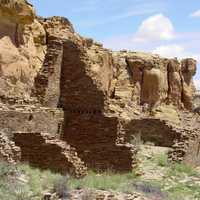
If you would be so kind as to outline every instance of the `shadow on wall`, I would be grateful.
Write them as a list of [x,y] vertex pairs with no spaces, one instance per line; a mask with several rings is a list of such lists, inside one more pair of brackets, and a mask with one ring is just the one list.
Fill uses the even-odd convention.
[[92,111],[96,110],[101,111],[104,107],[104,96],[103,92],[99,90],[95,84],[93,79],[87,74],[87,65],[83,59],[84,54],[84,50],[82,49],[76,44],[69,40],[64,42],[64,49],[62,62],[61,77],[60,88],[61,92],[60,101],[60,107],[64,108],[64,110],[87,110]]
[[142,143],[151,143],[155,145],[156,146],[168,147],[172,147],[176,138],[177,138],[179,134],[166,125],[165,122],[161,121],[157,119],[139,119],[141,120],[136,120],[130,121],[132,122],[127,125],[127,131],[128,129],[126,140],[127,142],[132,143],[136,141],[133,140],[140,140],[136,142]]

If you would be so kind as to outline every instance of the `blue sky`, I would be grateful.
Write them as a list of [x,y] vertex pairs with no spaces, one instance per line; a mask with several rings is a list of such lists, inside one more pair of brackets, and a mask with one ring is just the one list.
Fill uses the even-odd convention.
[[[115,50],[124,49],[144,51],[158,53],[164,56],[171,57],[177,57],[181,58],[186,57],[195,57],[200,63],[200,0],[118,0],[65,0],[58,0],[54,1],[48,0],[28,0],[35,6],[38,15],[47,17],[48,16],[63,16],[68,18],[73,24],[77,32],[84,36],[93,38],[98,41],[104,44],[105,47],[114,49]],[[200,65],[198,65],[198,71],[195,77],[196,84],[200,89]]]

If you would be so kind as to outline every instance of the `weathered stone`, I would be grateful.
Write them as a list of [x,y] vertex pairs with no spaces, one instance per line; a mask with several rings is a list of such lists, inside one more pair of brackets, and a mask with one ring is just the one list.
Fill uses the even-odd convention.
[[33,8],[31,4],[30,4],[25,0],[0,0],[0,17],[3,18],[8,18],[13,21],[17,23],[23,23],[27,24],[28,23],[32,23],[35,17],[35,13]]
[[0,81],[1,85],[0,96],[4,96],[6,98],[10,98],[10,96],[15,96],[15,98],[30,98],[31,93],[35,75],[38,71],[43,63],[46,46],[46,35],[45,31],[43,27],[38,21],[34,13],[33,7],[24,0],[1,0],[0,3],[0,69]]
[[72,200],[92,199],[93,200],[149,200],[152,198],[148,198],[141,194],[134,192],[132,194],[128,194],[117,192],[111,191],[95,190],[83,189],[81,190],[74,190],[69,193],[69,199]]
[[17,163],[18,162],[21,160],[21,149],[17,146],[16,146],[14,142],[13,142],[7,137],[5,133],[1,132],[0,133],[0,161],[3,162],[1,161],[7,162],[13,164]]
[[14,133],[14,139],[17,145],[20,146],[22,154],[22,161],[28,161],[32,166],[39,167],[43,169],[50,169],[54,171],[63,173],[64,174],[69,173],[74,176],[78,178],[85,176],[87,173],[87,169],[84,164],[81,160],[77,155],[76,150],[69,145],[65,142],[58,139],[48,134],[40,133],[29,133],[24,132],[24,133]]

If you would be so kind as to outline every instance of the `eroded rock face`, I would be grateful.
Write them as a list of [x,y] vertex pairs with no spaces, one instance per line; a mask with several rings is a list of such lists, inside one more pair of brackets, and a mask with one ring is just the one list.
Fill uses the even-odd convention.
[[0,94],[1,98],[5,99],[13,96],[15,99],[22,98],[30,98],[32,88],[35,75],[40,68],[42,64],[44,59],[46,40],[46,34],[44,29],[42,25],[37,20],[32,6],[25,1],[7,0],[2,0],[0,3],[0,69],[0,75],[1,89]]
[[35,13],[31,4],[30,4],[25,0],[1,0],[0,3],[0,13],[1,17],[5,18],[9,18],[17,23],[32,23],[35,17]]
[[192,109],[193,98],[195,89],[194,86],[192,79],[196,72],[196,64],[197,64],[195,60],[191,59],[186,59],[182,60],[182,69],[181,67],[183,78],[183,100],[184,106],[188,109]]
[[[191,110],[192,106],[192,97],[194,92],[194,88],[192,78],[195,74],[196,70],[196,61],[192,59],[186,59],[180,62],[176,59],[167,59],[154,55],[142,53],[124,52],[114,54],[114,57],[121,57],[123,56],[126,63],[124,66],[124,68],[129,70],[129,83],[127,84],[127,88],[132,82],[133,94],[134,98],[138,104],[147,104],[151,107],[156,107],[162,104],[171,104],[176,106],[180,109],[184,107]],[[116,65],[119,65],[119,61]]]
[[197,109],[197,111],[199,107],[199,114],[200,112],[200,92],[198,91],[197,91],[194,96],[193,103],[194,101],[194,109]]
[[[2,1],[0,8],[0,61],[0,99],[4,105],[2,110],[7,119],[1,119],[0,128],[6,129],[5,120],[16,119],[13,123],[8,123],[10,129],[6,133],[12,136],[14,132],[24,131],[30,134],[36,132],[40,134],[47,132],[60,140],[64,140],[71,146],[75,147],[79,158],[83,160],[88,168],[102,170],[111,169],[121,171],[127,171],[137,166],[137,153],[138,145],[134,140],[140,132],[140,140],[174,148],[172,154],[173,160],[191,160],[186,158],[191,147],[183,148],[186,143],[193,143],[195,137],[189,137],[185,139],[184,135],[194,134],[198,136],[200,125],[196,114],[191,113],[194,89],[192,78],[196,71],[196,61],[192,59],[185,59],[179,62],[176,58],[172,59],[163,58],[157,55],[137,52],[113,52],[105,48],[91,39],[85,38],[76,33],[71,23],[65,18],[60,17],[44,18],[36,18],[32,6],[23,1]],[[20,103],[36,107],[37,112],[33,111],[26,113],[26,107],[22,107],[20,112],[10,112]],[[63,118],[54,113],[51,109],[63,112]],[[31,162],[31,157],[27,154],[25,158]],[[38,148],[46,151],[41,144]],[[198,147],[191,151],[197,153]],[[197,160],[194,164],[199,162],[199,156],[196,156]],[[27,124],[30,114],[33,116]],[[32,155],[33,151],[26,150]],[[177,140],[180,145],[176,147]],[[20,119],[25,119],[22,124]],[[9,104],[15,104],[11,108]],[[16,125],[20,120],[20,126]],[[60,151],[58,157],[63,153]],[[179,156],[180,148],[182,152]],[[42,122],[46,124],[41,126]]]
[[182,100],[183,90],[182,79],[180,75],[180,72],[181,68],[180,64],[177,59],[172,59],[168,64],[168,101],[170,102],[174,102],[175,105],[182,107]]
[[160,58],[153,55],[150,55],[138,53],[127,53],[127,62],[128,66],[132,73],[131,75],[135,85],[139,85],[135,87],[139,90],[138,92],[136,88],[136,94],[138,93],[140,96],[140,102],[138,103],[142,104],[146,103],[150,105],[151,106],[153,106],[162,102],[166,97],[167,86],[167,82],[165,68],[165,61]]

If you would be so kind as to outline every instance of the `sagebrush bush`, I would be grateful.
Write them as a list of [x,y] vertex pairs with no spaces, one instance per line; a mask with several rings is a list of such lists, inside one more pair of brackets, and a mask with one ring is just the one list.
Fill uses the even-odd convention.
[[136,176],[134,172],[126,173],[122,174],[116,173],[111,172],[113,171],[109,171],[102,173],[98,173],[91,171],[89,171],[87,176],[82,179],[69,179],[69,183],[70,187],[74,189],[85,188],[91,188],[103,190],[113,190],[122,191],[126,188],[129,183],[130,182],[135,180],[136,178]]
[[9,163],[3,161],[1,162],[0,163],[0,178],[3,179],[1,178],[6,178],[10,173],[14,173],[16,170],[15,166],[9,164]]
[[[17,166],[13,166],[7,163],[2,162],[4,163],[0,163],[0,200],[31,200],[42,199],[43,195],[42,193],[45,191],[51,191],[55,189],[59,196],[64,197],[66,196],[66,191],[68,191],[67,184],[65,188],[64,186],[65,182],[64,181],[65,177],[61,176],[63,175],[53,173],[48,170],[41,171],[41,170],[34,168],[33,168],[26,164],[18,164]],[[22,178],[26,182],[21,182],[19,179],[20,176],[24,176]]]
[[157,182],[158,183],[152,182],[138,181],[140,182],[137,182],[133,183],[133,186],[136,190],[141,192],[147,195],[148,196],[152,196],[152,198],[155,197],[153,198],[158,198],[164,200],[168,198],[168,197],[167,193],[163,192],[161,188],[163,187]]
[[59,198],[66,199],[68,196],[69,189],[68,186],[68,178],[69,177],[66,176],[62,177],[58,179],[54,182],[53,188],[53,192],[56,193]]

